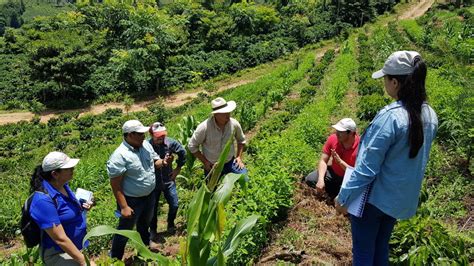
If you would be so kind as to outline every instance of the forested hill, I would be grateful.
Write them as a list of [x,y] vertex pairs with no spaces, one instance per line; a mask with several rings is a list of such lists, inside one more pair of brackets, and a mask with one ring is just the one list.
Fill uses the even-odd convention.
[[105,3],[82,3],[68,4],[66,10],[50,16],[40,16],[25,22],[22,18],[26,9],[23,0],[1,0],[0,24],[3,36],[0,40],[0,109],[27,109],[37,111],[45,107],[70,108],[89,103],[93,100],[111,94],[143,95],[152,92],[167,93],[223,73],[231,73],[275,59],[291,52],[305,45],[336,36],[345,37],[349,28],[360,25],[391,9],[397,1],[270,1],[261,4],[205,1],[201,4],[193,1],[174,1],[165,5],[145,2],[117,3],[109,1]]

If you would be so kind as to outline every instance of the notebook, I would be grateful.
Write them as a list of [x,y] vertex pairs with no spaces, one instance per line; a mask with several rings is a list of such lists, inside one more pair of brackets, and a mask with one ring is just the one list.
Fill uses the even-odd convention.
[[[365,205],[367,202],[369,194],[370,191],[373,183],[372,183],[368,185],[368,186],[364,191],[363,193],[362,193],[347,206],[348,213],[349,213],[357,217],[362,217]],[[344,176],[342,184],[342,188],[343,187],[345,186],[354,170],[354,168],[352,167],[347,167]]]
[[76,197],[79,201],[83,200],[83,201],[87,202],[91,201],[93,194],[93,192],[80,188],[77,188],[76,193],[75,192]]

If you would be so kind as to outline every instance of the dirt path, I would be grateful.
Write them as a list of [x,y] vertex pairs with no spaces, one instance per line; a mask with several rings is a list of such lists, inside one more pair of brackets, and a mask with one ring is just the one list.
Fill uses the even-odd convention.
[[432,6],[435,1],[433,0],[423,0],[419,2],[419,3],[412,7],[406,12],[400,15],[398,18],[400,20],[410,19],[414,19],[419,17],[423,15]]
[[[89,114],[99,114],[110,108],[119,108],[123,110],[125,109],[124,103],[106,103],[96,105],[86,108],[67,110],[68,111],[60,110],[55,111],[51,110],[48,110],[42,113],[41,118],[41,122],[46,122],[53,117],[55,117],[63,113],[72,112],[80,112],[80,115]],[[180,106],[196,98],[199,93],[205,91],[201,88],[190,91],[180,92],[164,97],[164,106],[172,108]],[[13,112],[11,113],[6,113],[0,114],[0,125],[22,121],[30,121],[34,116],[34,114],[30,112]],[[245,79],[219,86],[219,88],[212,92],[211,95],[230,89],[253,82],[260,77],[255,77],[257,78]],[[134,112],[146,110],[148,105],[153,104],[156,100],[156,98],[152,100],[142,101],[133,104],[130,110]]]

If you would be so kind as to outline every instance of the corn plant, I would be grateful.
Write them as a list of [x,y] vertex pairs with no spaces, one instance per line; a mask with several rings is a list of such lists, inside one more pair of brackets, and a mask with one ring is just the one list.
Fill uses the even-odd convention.
[[178,125],[179,134],[178,132],[178,140],[182,143],[186,150],[186,161],[183,175],[179,175],[178,177],[185,180],[186,182],[191,188],[194,187],[195,182],[191,182],[189,178],[192,176],[195,166],[195,161],[196,159],[189,150],[187,146],[189,140],[192,136],[198,124],[198,123],[193,116],[186,116],[182,118],[184,120],[180,123]]
[[[232,136],[227,142],[225,148],[221,153],[218,161],[210,171],[206,180],[210,180],[207,184],[203,181],[200,188],[196,193],[189,205],[187,216],[187,228],[188,238],[182,250],[182,264],[197,265],[224,265],[228,257],[234,252],[238,245],[242,236],[249,232],[255,225],[259,217],[256,215],[252,215],[242,220],[235,225],[227,236],[225,242],[222,242],[224,234],[225,223],[226,219],[224,207],[229,200],[236,181],[238,181],[245,186],[244,175],[229,173],[223,178],[222,183],[218,185],[221,178],[221,173],[234,138]],[[215,242],[217,245],[217,254],[211,258],[211,251]]]

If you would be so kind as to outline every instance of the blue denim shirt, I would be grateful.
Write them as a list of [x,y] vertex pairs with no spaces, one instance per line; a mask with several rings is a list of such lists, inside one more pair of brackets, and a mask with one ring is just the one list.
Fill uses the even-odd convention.
[[344,206],[351,202],[366,189],[369,184],[374,183],[367,201],[388,215],[398,219],[408,219],[416,213],[421,186],[432,142],[436,134],[438,126],[437,116],[433,109],[427,104],[423,104],[422,111],[424,142],[415,158],[409,158],[409,115],[400,100],[384,107],[376,116],[370,124],[362,137],[354,171],[346,185],[342,187],[338,196],[338,203]]
[[107,162],[107,170],[109,178],[114,178],[118,176],[123,176],[122,187],[124,194],[131,197],[141,197],[149,195],[155,188],[155,170],[154,161],[160,159],[149,142],[144,139],[143,144],[139,149],[136,149],[129,144],[124,140],[121,144],[112,154]]
[[[44,189],[48,194],[38,192],[34,194],[30,208],[30,214],[32,218],[42,230],[48,229],[61,224],[66,234],[69,238],[80,251],[83,247],[82,242],[86,234],[86,221],[83,209],[73,193],[67,184],[63,185],[68,195],[67,197],[53,187],[47,181],[43,180],[42,185]],[[44,250],[53,247],[57,250],[62,250],[49,236],[47,233],[43,232],[43,236],[41,246]],[[85,248],[89,245],[88,241],[85,242]]]

